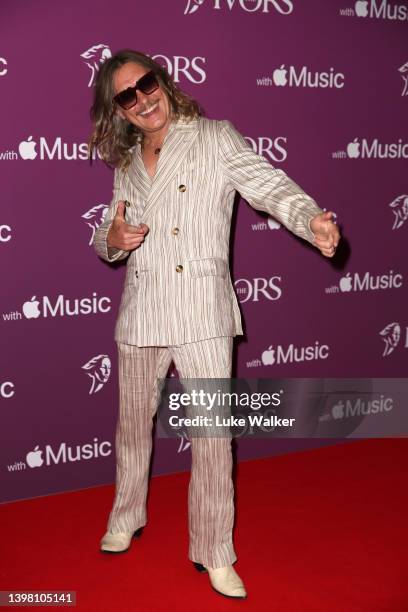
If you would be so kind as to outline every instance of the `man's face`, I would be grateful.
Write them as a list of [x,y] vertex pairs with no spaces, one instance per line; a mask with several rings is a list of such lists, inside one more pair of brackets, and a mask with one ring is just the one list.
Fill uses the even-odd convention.
[[[157,132],[167,127],[170,121],[171,107],[167,95],[160,87],[149,95],[144,94],[138,89],[136,90],[137,98],[137,102],[134,106],[127,110],[117,107],[117,112],[121,118],[133,124],[146,134]],[[113,83],[115,95],[130,86],[134,86],[136,82],[150,70],[132,62],[128,62],[119,68],[114,74]]]

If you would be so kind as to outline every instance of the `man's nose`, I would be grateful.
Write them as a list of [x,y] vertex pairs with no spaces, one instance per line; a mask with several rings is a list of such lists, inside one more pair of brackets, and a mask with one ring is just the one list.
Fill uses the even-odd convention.
[[148,104],[148,102],[149,96],[145,94],[139,90],[137,90],[137,97],[138,105],[141,106]]

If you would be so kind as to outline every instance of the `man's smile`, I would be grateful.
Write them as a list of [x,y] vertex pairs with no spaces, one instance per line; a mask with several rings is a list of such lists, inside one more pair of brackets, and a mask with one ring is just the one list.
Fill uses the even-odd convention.
[[138,115],[145,117],[149,117],[158,109],[159,101],[157,101],[154,103],[147,109],[142,112],[138,113]]

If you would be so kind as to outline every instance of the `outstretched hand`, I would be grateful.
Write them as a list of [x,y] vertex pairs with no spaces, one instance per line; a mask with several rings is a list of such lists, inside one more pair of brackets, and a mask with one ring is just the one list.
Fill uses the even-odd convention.
[[310,227],[315,236],[313,243],[321,252],[325,257],[331,257],[335,254],[338,243],[340,239],[340,233],[336,224],[332,220],[334,213],[331,211],[327,211],[314,216],[310,223]]
[[148,226],[142,223],[136,227],[125,222],[125,205],[124,201],[119,201],[116,213],[107,236],[107,243],[109,247],[113,247],[121,250],[128,251],[134,250],[140,246],[149,230]]

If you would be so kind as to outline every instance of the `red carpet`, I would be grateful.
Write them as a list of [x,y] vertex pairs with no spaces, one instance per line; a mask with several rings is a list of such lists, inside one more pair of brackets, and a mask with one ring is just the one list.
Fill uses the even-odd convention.
[[142,536],[127,553],[115,556],[100,553],[97,545],[103,533],[113,497],[113,485],[0,506],[1,538],[0,590],[77,590],[77,609],[101,611],[177,610],[208,609],[212,611],[237,609],[284,612],[408,612],[408,576],[406,556],[408,535],[407,516],[407,486],[408,444],[406,439],[361,441],[265,459],[245,462],[238,466],[237,518],[234,540],[238,558],[235,568],[244,580],[248,593],[247,601],[229,600],[218,595],[209,587],[208,576],[199,574],[187,559],[187,497],[188,473],[153,478],[150,485],[149,522]]

